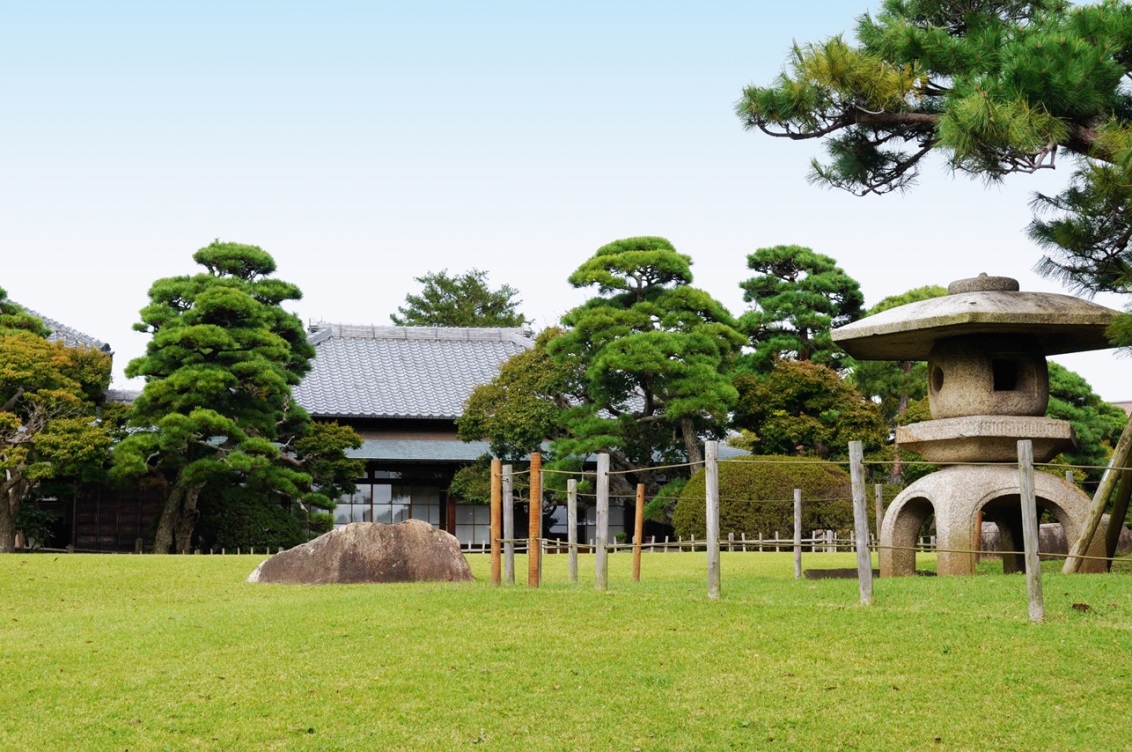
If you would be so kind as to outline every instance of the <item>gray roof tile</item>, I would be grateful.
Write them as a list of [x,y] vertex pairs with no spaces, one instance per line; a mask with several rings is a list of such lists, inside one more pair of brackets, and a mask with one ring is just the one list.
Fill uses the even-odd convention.
[[21,306],[27,313],[41,319],[50,332],[48,341],[62,341],[67,347],[88,347],[109,353],[111,349],[110,345],[86,334],[26,307]]
[[490,445],[484,441],[463,442],[456,440],[426,439],[366,439],[358,450],[347,450],[346,455],[354,459],[397,461],[428,461],[432,462],[447,461],[471,462],[490,452]]
[[534,345],[530,335],[522,329],[351,326],[332,324],[314,324],[310,340],[317,350],[311,371],[294,391],[295,400],[315,417],[374,418],[456,419],[462,412],[463,404],[474,388],[493,379],[504,361]]

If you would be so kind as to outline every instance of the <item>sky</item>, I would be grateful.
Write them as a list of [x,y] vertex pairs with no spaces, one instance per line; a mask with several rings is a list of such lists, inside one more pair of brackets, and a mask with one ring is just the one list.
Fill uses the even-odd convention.
[[[769,85],[784,66],[792,43],[816,42],[853,29],[856,17],[879,6],[879,0],[794,2],[463,2],[132,2],[64,3],[45,0],[8,7],[0,34],[0,143],[0,284],[13,300],[111,344],[115,352],[115,386],[140,388],[121,373],[127,361],[142,354],[149,336],[132,330],[154,279],[198,272],[191,254],[215,239],[259,245],[276,259],[278,277],[299,285],[305,297],[290,307],[305,321],[384,325],[426,272],[486,270],[492,285],[510,284],[521,292],[521,310],[541,329],[590,296],[565,281],[572,271],[610,240],[640,235],[662,235],[694,260],[695,282],[738,314],[746,309],[738,282],[751,276],[745,258],[760,247],[796,243],[832,257],[860,284],[868,305],[915,287],[988,273],[1016,277],[1024,290],[1067,292],[1031,270],[1042,254],[1025,236],[1033,191],[1057,192],[1069,178],[1069,165],[988,188],[930,161],[916,188],[904,194],[862,198],[807,183],[806,173],[821,144],[777,139],[745,131],[733,108],[745,85]],[[1104,352],[1055,358],[1083,375],[1106,400],[1132,399],[1132,360]],[[1121,308],[1126,301],[1110,295],[1096,301]]]

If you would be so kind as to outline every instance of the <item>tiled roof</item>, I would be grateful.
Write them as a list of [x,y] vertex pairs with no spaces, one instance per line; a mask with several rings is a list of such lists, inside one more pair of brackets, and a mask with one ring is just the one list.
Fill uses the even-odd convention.
[[399,461],[450,461],[471,462],[484,455],[490,453],[490,443],[481,441],[465,442],[457,440],[423,439],[366,439],[358,450],[347,450],[346,455],[353,459]]
[[97,339],[28,308],[21,306],[25,312],[42,320],[44,324],[50,331],[48,341],[62,341],[67,347],[89,347],[108,353],[112,351],[110,345]]
[[[355,450],[347,450],[346,454],[352,459],[398,461],[454,461],[471,462],[486,454],[490,454],[490,443],[483,441],[464,442],[452,439],[366,439],[360,448]],[[720,442],[718,456],[721,461],[749,455],[747,451],[734,448],[727,444]],[[590,455],[584,460],[588,463],[596,463],[597,455]],[[545,455],[551,449],[548,442],[542,445],[541,450]]]
[[522,329],[352,326],[322,323],[313,325],[310,340],[317,352],[310,372],[293,392],[297,402],[315,417],[372,418],[454,419],[461,416],[464,402],[475,387],[493,380],[505,360],[534,346],[530,335]]
[[132,404],[141,393],[141,390],[125,389],[106,389],[105,394],[106,402],[128,404]]

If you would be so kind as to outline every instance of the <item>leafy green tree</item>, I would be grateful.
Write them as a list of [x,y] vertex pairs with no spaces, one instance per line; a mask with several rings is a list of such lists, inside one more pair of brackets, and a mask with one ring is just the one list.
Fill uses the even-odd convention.
[[616,241],[601,248],[568,278],[574,287],[597,287],[598,295],[564,315],[565,332],[547,343],[547,350],[560,366],[577,369],[578,387],[561,421],[562,435],[553,444],[556,453],[564,457],[584,457],[595,452],[609,452],[613,468],[640,473],[629,481],[657,487],[655,474],[648,469],[659,464],[702,460],[701,441],[708,436],[722,436],[737,395],[728,374],[744,341],[728,311],[707,293],[692,286],[691,260],[662,237],[637,237]]
[[525,316],[517,311],[519,303],[517,290],[506,284],[494,290],[487,283],[487,272],[475,269],[452,277],[445,270],[415,278],[423,286],[419,295],[407,294],[405,305],[398,307],[398,313],[390,316],[393,323],[400,326],[477,327],[519,327],[528,322]]
[[[1054,362],[1049,362],[1050,398],[1047,417],[1069,421],[1073,427],[1077,442],[1075,449],[1063,453],[1061,460],[1072,465],[1096,467],[1105,465],[1127,421],[1124,410],[1100,398],[1082,376]],[[1087,470],[1085,475],[1089,482],[1099,482],[1102,470]]]
[[332,422],[311,422],[303,435],[297,437],[291,447],[281,453],[281,460],[310,475],[310,491],[297,499],[281,496],[269,484],[270,476],[248,476],[242,483],[233,484],[224,476],[211,480],[200,495],[199,518],[196,533],[201,547],[238,548],[256,547],[291,548],[333,528],[333,519],[328,510],[333,509],[335,500],[356,490],[355,481],[364,471],[364,462],[345,458],[343,448],[359,448],[362,440],[352,428]]
[[[927,397],[927,374],[926,363],[922,361],[862,361],[847,357],[844,362],[849,372],[849,379],[863,395],[877,401],[888,424],[894,428],[913,402]],[[942,296],[947,294],[946,288],[939,286],[925,286],[910,290],[902,294],[886,297],[867,311],[866,316],[875,315],[886,310],[911,303]]]
[[[0,288],[0,553],[15,550],[18,518],[23,505],[43,484],[66,476],[79,476],[103,465],[112,439],[97,419],[97,407],[110,380],[110,357],[92,348],[70,348],[59,342],[47,342],[44,324],[7,299],[6,292]],[[30,520],[34,515],[24,515],[21,519]]]
[[812,362],[783,360],[777,363],[768,375],[742,374],[734,381],[740,397],[734,411],[734,425],[746,432],[741,439],[731,441],[732,445],[747,449],[756,454],[781,454],[815,456],[824,459],[846,457],[850,440],[861,440],[867,453],[884,446],[888,433],[877,405],[863,398],[859,392],[830,368]]
[[[653,469],[656,465],[702,460],[701,440],[724,435],[729,411],[737,395],[727,375],[744,341],[728,311],[706,293],[691,286],[691,261],[663,238],[641,237],[616,241],[601,248],[569,278],[575,287],[596,286],[599,294],[563,317],[565,328],[543,331],[533,348],[508,360],[496,379],[472,392],[458,425],[462,440],[489,439],[494,454],[515,462],[547,440],[552,440],[551,468],[578,469],[582,459],[596,452],[610,452],[612,467],[633,474],[613,476],[618,493],[631,493],[634,483],[645,483],[653,494],[663,481]],[[483,484],[472,474],[459,482],[470,495],[481,494]],[[549,475],[548,486],[561,476]]]
[[276,270],[273,258],[259,247],[215,241],[192,256],[206,272],[158,280],[150,289],[150,304],[141,311],[141,321],[134,329],[152,334],[145,355],[128,363],[126,375],[146,378],[145,388],[133,405],[131,421],[136,430],[114,447],[115,472],[120,475],[156,474],[166,479],[168,494],[156,530],[154,548],[156,552],[189,551],[198,515],[199,496],[211,484],[238,485],[317,505],[332,505],[323,494],[311,490],[312,475],[294,449],[311,430],[309,416],[292,401],[291,389],[309,369],[314,352],[297,317],[283,308],[282,303],[302,297],[297,287],[269,276]]
[[863,299],[858,283],[837,266],[833,259],[801,246],[781,245],[761,249],[748,256],[748,267],[759,274],[739,284],[744,291],[744,301],[752,303],[752,309],[740,317],[740,328],[750,337],[754,350],[751,361],[755,370],[766,374],[780,358],[808,361],[837,368],[845,355],[831,340],[830,329],[855,321],[861,314]]
[[[464,441],[487,440],[490,444],[490,453],[477,462],[458,469],[449,486],[450,493],[465,501],[487,503],[490,495],[490,458],[496,457],[512,464],[519,473],[527,467],[526,455],[539,450],[544,442],[563,435],[561,425],[564,415],[577,396],[577,364],[556,361],[547,350],[547,344],[564,333],[562,329],[553,327],[540,332],[533,347],[512,357],[502,365],[495,379],[474,389],[465,403],[462,415],[457,421],[458,436]],[[520,494],[526,487],[526,476],[516,478],[515,491]]]
[[772,86],[746,88],[736,110],[748,128],[791,139],[825,139],[829,160],[813,164],[812,180],[864,195],[903,190],[916,182],[923,159],[933,152],[943,155],[949,167],[993,182],[1013,173],[1030,173],[1054,167],[1056,156],[1068,157],[1076,167],[1067,190],[1056,196],[1038,195],[1031,236],[1048,251],[1039,268],[1084,290],[1128,290],[1132,282],[1129,244],[1132,232],[1132,104],[1125,81],[1132,68],[1132,5],[1114,0],[1081,6],[1058,0],[885,0],[879,13],[858,19],[855,45],[838,36],[823,42],[794,46],[788,68]]
[[555,327],[544,330],[536,339],[534,347],[516,355],[503,364],[497,376],[490,382],[474,389],[465,403],[462,415],[457,421],[458,435],[464,441],[486,440],[490,442],[492,456],[515,462],[533,451],[537,451],[543,442],[561,435],[561,422],[565,412],[579,393],[579,376],[577,362],[554,358],[548,350],[548,344],[563,334],[563,330]]

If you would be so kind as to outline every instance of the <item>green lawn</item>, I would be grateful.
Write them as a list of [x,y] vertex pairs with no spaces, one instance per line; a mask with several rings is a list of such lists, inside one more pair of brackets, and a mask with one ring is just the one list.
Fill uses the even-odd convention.
[[[592,557],[583,557],[582,585],[566,584],[566,556],[546,556],[544,588],[490,588],[486,556],[470,556],[479,583],[462,585],[276,586],[243,583],[261,557],[24,555],[0,556],[0,750],[63,750],[303,749],[318,750],[482,749],[487,750],[1117,750],[1132,747],[1132,575],[1064,576],[1051,571],[1045,578],[1047,623],[1029,624],[1023,575],[877,580],[875,606],[859,607],[856,581],[793,581],[791,554],[723,553],[723,601],[707,601],[703,554],[645,554],[643,583],[629,582],[630,555],[611,556],[610,593],[598,594],[592,587]],[[853,567],[851,553],[807,555],[807,567]],[[516,569],[525,580],[526,562],[520,557]]]

